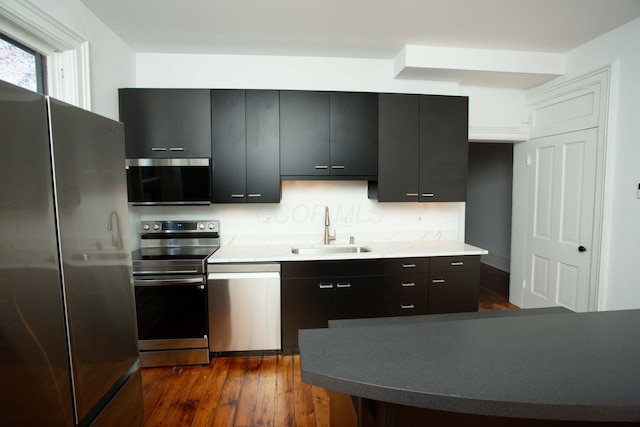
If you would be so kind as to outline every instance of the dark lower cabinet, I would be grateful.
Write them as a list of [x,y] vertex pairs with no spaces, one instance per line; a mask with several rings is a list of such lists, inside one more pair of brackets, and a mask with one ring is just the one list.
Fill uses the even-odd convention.
[[282,324],[282,350],[286,353],[298,353],[298,329],[327,328],[329,319],[334,318],[335,308],[335,288],[332,278],[288,278],[282,277],[281,286]]
[[430,269],[428,299],[429,305],[428,314],[477,311],[478,304],[480,277],[480,256],[465,256],[463,257],[436,257],[432,258]]
[[298,349],[298,333],[299,329],[327,328],[329,320],[434,314],[456,312],[477,311],[478,303],[480,256],[475,256],[329,261],[315,261],[285,262],[281,264],[282,348],[284,353],[296,353]]
[[279,203],[281,197],[279,135],[279,91],[243,90],[211,90],[211,104],[213,180],[213,203]]

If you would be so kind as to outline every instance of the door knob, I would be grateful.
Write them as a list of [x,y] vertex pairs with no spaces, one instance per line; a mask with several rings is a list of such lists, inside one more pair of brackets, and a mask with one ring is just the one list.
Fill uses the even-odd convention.
[[578,251],[581,252],[586,252],[587,250],[587,248],[581,245],[581,246],[578,247]]

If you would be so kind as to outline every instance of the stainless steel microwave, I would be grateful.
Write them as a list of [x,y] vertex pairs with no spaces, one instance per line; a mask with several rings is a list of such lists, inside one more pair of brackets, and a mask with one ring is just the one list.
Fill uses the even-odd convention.
[[135,205],[202,205],[211,203],[212,189],[212,164],[210,158],[148,158],[144,159],[126,159],[127,186],[129,203]]

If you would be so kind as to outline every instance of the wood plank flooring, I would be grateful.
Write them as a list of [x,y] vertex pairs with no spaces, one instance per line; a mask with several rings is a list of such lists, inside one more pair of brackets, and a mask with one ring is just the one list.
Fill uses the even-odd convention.
[[[188,366],[149,368],[142,369],[145,417],[145,427],[211,427],[225,426],[242,427],[256,426],[285,427],[320,427],[329,426],[329,391],[305,384],[301,381],[300,360],[296,355],[267,355],[263,356],[214,357],[208,366]],[[506,296],[495,290],[481,287],[479,311],[496,310],[509,310],[518,308],[508,302]]]

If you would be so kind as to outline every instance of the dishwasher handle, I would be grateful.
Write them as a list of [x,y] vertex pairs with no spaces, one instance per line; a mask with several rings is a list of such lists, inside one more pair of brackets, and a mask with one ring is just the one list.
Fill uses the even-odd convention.
[[208,280],[221,280],[244,279],[280,279],[280,272],[220,272],[216,272],[214,273],[210,273],[206,276]]

